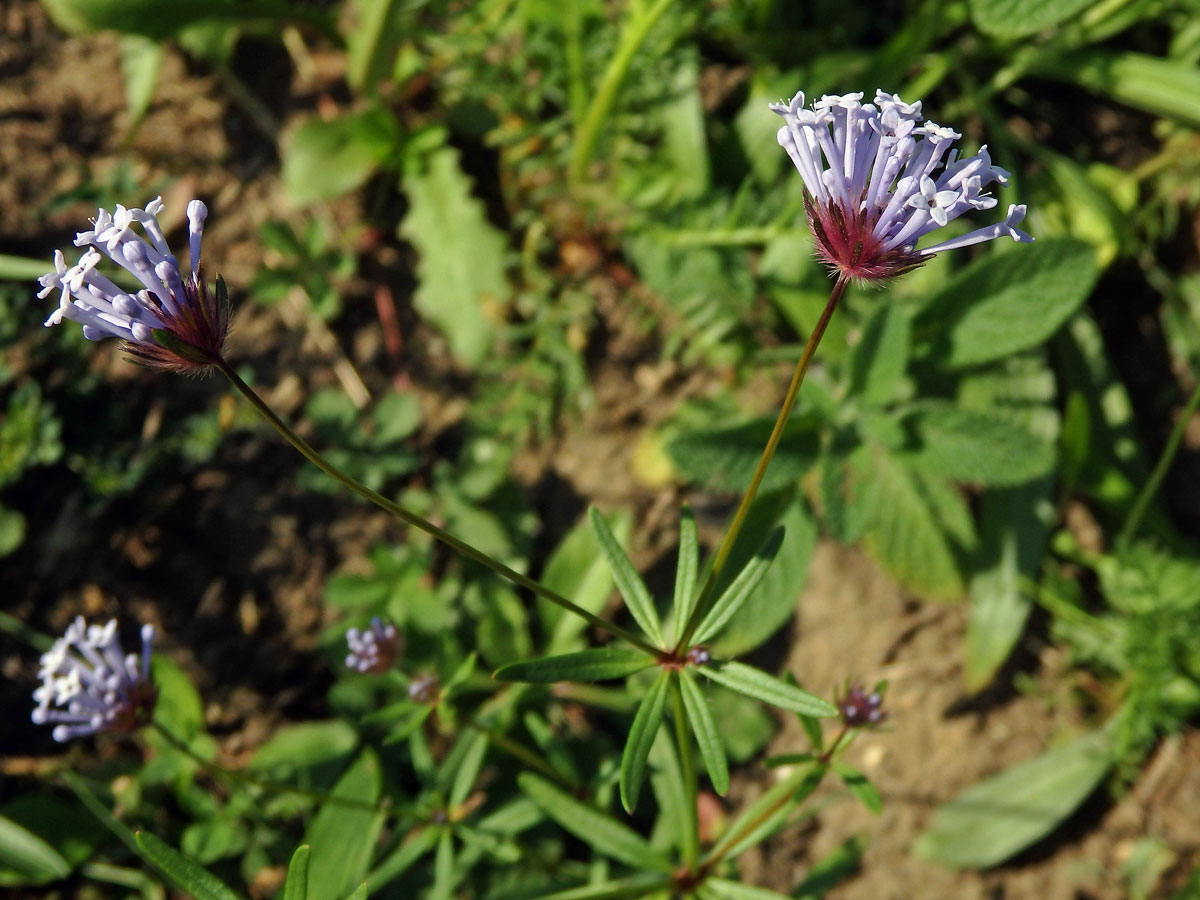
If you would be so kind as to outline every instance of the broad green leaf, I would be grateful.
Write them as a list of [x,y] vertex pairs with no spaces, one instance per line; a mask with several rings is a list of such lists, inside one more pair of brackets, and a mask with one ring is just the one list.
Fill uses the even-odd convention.
[[994,361],[1042,343],[1059,329],[1088,297],[1098,274],[1092,249],[1088,245],[1069,239],[1046,239],[987,255],[963,269],[932,299],[915,322],[915,332],[928,357],[944,369],[955,370]]
[[60,853],[42,839],[11,819],[0,816],[0,885],[39,885],[65,878],[71,871],[72,867]]
[[60,28],[73,33],[83,33],[107,30],[156,38],[166,37],[188,27],[205,22],[249,23],[254,21],[279,23],[288,20],[313,19],[311,12],[297,11],[294,4],[285,0],[174,0],[165,4],[159,0],[42,0],[42,5]]
[[1112,766],[1110,730],[1104,729],[1087,734],[1024,763],[1012,767],[969,788],[936,810],[929,828],[919,838],[914,849],[919,855],[955,867],[987,867],[1001,863],[1051,832],[1089,796]]
[[838,714],[835,706],[826,701],[755,668],[736,661],[711,662],[696,668],[701,674],[735,691],[755,698],[774,706],[811,716],[830,717]]
[[668,690],[672,673],[666,669],[661,669],[639,705],[623,751],[620,768],[620,792],[622,804],[631,814],[635,807],[645,775],[646,762],[663,720]]
[[788,896],[775,891],[741,882],[719,878],[711,877],[704,881],[703,892],[719,900],[791,900]]
[[934,512],[929,498],[922,490],[915,472],[899,457],[878,446],[864,446],[853,454],[847,467],[850,499],[847,520],[850,535],[861,540],[866,550],[909,589],[933,598],[951,600],[961,596],[963,588],[959,567],[949,541]]
[[862,328],[862,337],[852,351],[849,362],[850,393],[861,398],[864,404],[875,407],[882,406],[896,397],[907,369],[911,324],[907,314],[896,304],[884,298],[877,306]]
[[988,684],[1007,658],[1023,631],[1033,601],[1021,585],[1036,578],[1046,542],[1052,485],[1051,478],[1043,478],[1022,486],[1001,491],[988,491],[980,500],[981,537],[980,552],[969,587],[970,613],[964,641],[964,682],[969,693],[977,692]]
[[758,586],[782,545],[784,529],[776,528],[759,549],[755,556],[738,574],[734,580],[717,599],[698,627],[694,637],[695,643],[703,643],[713,639],[732,616],[737,612]]
[[245,850],[249,835],[244,823],[235,816],[226,813],[218,816],[191,823],[183,830],[179,844],[179,850],[202,865],[210,865],[219,860],[239,854]]
[[239,900],[238,895],[222,882],[197,863],[180,853],[149,832],[139,831],[134,835],[137,845],[144,858],[149,862],[178,890],[198,900]]
[[665,158],[673,175],[670,201],[676,201],[698,197],[709,188],[709,161],[705,127],[705,114],[700,97],[700,68],[694,54],[688,54],[672,75],[666,103],[655,104],[657,115],[662,127],[661,152]]
[[[600,614],[613,588],[612,573],[602,554],[594,531],[584,517],[566,536],[551,555],[542,574],[541,582],[566,597],[587,611]],[[548,649],[553,652],[570,649],[587,625],[583,620],[542,599],[538,608],[542,620],[552,632]],[[613,515],[610,528],[619,542],[627,542],[632,528],[632,517],[628,512],[622,511]]]
[[526,772],[518,776],[518,785],[543,811],[568,831],[598,852],[640,869],[671,872],[673,867],[670,861],[657,854],[644,839],[629,827],[573,797],[539,776]]
[[723,742],[705,697],[696,682],[692,671],[685,669],[680,672],[680,685],[685,708],[698,744],[700,755],[715,791],[724,797],[729,787],[729,773]]
[[1092,0],[970,0],[970,12],[972,21],[980,31],[999,38],[1010,39],[1030,36],[1066,20],[1092,5]]
[[277,730],[255,753],[249,765],[250,770],[277,772],[274,777],[283,777],[277,773],[309,772],[320,769],[339,769],[358,744],[358,735],[350,724],[340,719],[286,725]]
[[284,186],[290,203],[298,208],[317,202],[334,199],[359,187],[378,169],[397,154],[401,139],[400,126],[393,112],[382,104],[331,119],[312,118],[304,121],[290,131],[284,140],[281,173]]
[[506,272],[507,239],[488,222],[482,203],[472,195],[470,180],[460,169],[457,151],[446,146],[428,155],[426,171],[405,177],[404,188],[410,204],[399,234],[416,248],[420,257],[418,268],[419,283],[413,299],[419,313],[446,335],[452,353],[463,365],[474,366],[481,362],[491,346],[494,324],[500,320],[498,305],[507,302],[511,289]]
[[[44,841],[72,868],[86,862],[94,856],[97,846],[109,837],[101,824],[76,802],[58,793],[52,793],[48,790],[27,790],[0,806],[0,818],[12,823]],[[25,856],[22,851],[19,862],[11,862],[11,845],[6,837],[0,850],[0,885],[7,884],[28,883],[29,873],[24,869]],[[29,853],[27,861],[36,861],[37,853]],[[19,876],[21,880],[12,880]]]
[[435,847],[438,839],[438,829],[431,827],[425,827],[416,830],[406,836],[397,848],[387,855],[368,876],[367,885],[370,892],[377,891],[405,872]]
[[996,415],[959,408],[947,401],[929,400],[916,404],[905,420],[918,444],[908,456],[914,463],[955,481],[994,487],[1009,487],[1029,482],[1047,474],[1053,469],[1056,458],[1054,445],[1036,438],[1006,415]]
[[128,115],[133,122],[140,122],[150,105],[158,82],[158,75],[165,48],[165,44],[137,35],[126,34],[121,37],[121,64]]
[[693,513],[689,507],[684,506],[681,512],[680,525],[680,538],[672,610],[672,617],[677,629],[682,628],[689,618],[697,598],[696,589],[697,574],[699,562],[699,551],[696,521]]
[[[742,424],[681,433],[667,443],[667,453],[683,475],[709,489],[736,492],[743,491],[749,484],[775,422],[774,415]],[[787,425],[777,451],[766,472],[760,490],[769,491],[785,487],[800,478],[817,460],[819,448],[819,435],[814,422],[794,416]]]
[[308,866],[312,848],[307,844],[301,844],[294,853],[290,861],[285,882],[282,893],[282,900],[307,900],[308,894]]
[[654,665],[655,659],[643,651],[616,645],[520,662],[505,666],[495,672],[493,677],[501,681],[521,681],[539,683],[551,683],[561,681],[599,681],[621,678]]
[[314,898],[339,897],[354,889],[364,878],[384,819],[383,813],[374,807],[379,801],[382,780],[379,762],[374,752],[368,749],[363,751],[337,782],[306,830],[304,841],[312,847],[309,864],[309,892]]
[[1200,125],[1200,72],[1193,61],[1166,59],[1132,51],[1118,51],[1096,48],[1089,48],[1075,53],[1055,54],[1040,54],[1032,69],[1037,73],[1071,81],[1100,95],[1107,101],[1116,101],[1151,113],[1168,117],[1193,126]]
[[157,653],[152,658],[152,680],[158,693],[154,711],[154,719],[176,737],[188,742],[204,731],[204,718],[203,705],[200,695],[185,672],[167,657]]
[[614,580],[627,608],[652,643],[660,647],[665,644],[661,629],[661,623],[652,598],[643,580],[614,536],[603,516],[594,507],[589,510],[589,519],[612,571]]
[[841,779],[850,792],[856,796],[871,813],[878,814],[882,809],[882,800],[877,791],[864,774],[854,768],[843,763],[833,763],[833,770]]

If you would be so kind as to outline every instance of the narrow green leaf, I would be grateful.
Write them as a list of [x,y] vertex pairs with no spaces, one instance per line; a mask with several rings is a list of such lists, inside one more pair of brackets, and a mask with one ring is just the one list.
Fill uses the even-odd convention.
[[697,598],[696,585],[699,557],[698,537],[695,517],[689,506],[682,507],[680,522],[680,539],[672,611],[672,616],[677,628],[681,628],[688,621]]
[[629,611],[652,643],[658,646],[665,645],[660,622],[653,600],[644,582],[619,544],[602,515],[594,507],[589,510],[590,521],[613,573],[613,577]]
[[848,839],[810,867],[805,878],[793,893],[794,900],[823,900],[833,887],[853,876],[860,870],[863,851],[863,843],[861,839],[853,837]]
[[796,804],[806,799],[820,784],[827,770],[825,765],[818,764],[810,766],[801,766],[765,791],[738,816],[708,853],[707,858],[720,857],[736,858],[739,854],[770,836],[782,825]]
[[875,788],[862,772],[852,767],[842,763],[833,763],[833,769],[850,791],[871,813],[878,814],[882,809],[882,799]]
[[455,856],[452,832],[449,828],[444,828],[439,836],[434,858],[433,872],[434,878],[429,896],[435,900],[448,900],[452,895],[457,879],[455,873]]
[[955,867],[988,867],[1002,862],[1041,839],[1069,816],[1094,790],[1111,767],[1111,737],[1108,728],[1090,733],[976,784],[937,809],[929,827],[919,838],[914,848],[919,855]]
[[198,900],[239,900],[238,895],[222,882],[198,864],[174,849],[149,832],[139,831],[134,834],[141,855],[161,873],[172,886]]
[[828,702],[751,666],[735,661],[714,662],[698,668],[699,673],[733,690],[775,706],[808,715],[823,717],[832,717],[838,714],[836,707]]
[[359,0],[355,5],[357,12],[357,23],[346,37],[346,78],[357,94],[375,95],[378,91],[378,84],[391,76],[399,49],[404,36],[403,21],[404,4],[399,0]]
[[1161,115],[1195,126],[1200,124],[1200,73],[1192,60],[1173,60],[1131,51],[1115,51],[1096,48],[1090,48],[1075,53],[1059,54],[1040,54],[1034,66],[1034,72],[1072,81],[1104,97],[1154,114]]
[[158,83],[158,77],[162,59],[165,53],[165,44],[139,35],[126,34],[121,36],[121,64],[128,115],[131,121],[140,122],[149,108]]
[[19,885],[39,885],[65,878],[71,871],[71,867],[61,854],[39,837],[10,819],[0,816],[0,884]]
[[884,301],[879,304],[863,326],[861,339],[853,348],[849,366],[850,393],[861,398],[862,402],[868,406],[879,407],[894,399],[901,387],[908,362],[911,325],[908,316],[897,303]]
[[688,668],[680,671],[681,687],[684,704],[696,738],[701,756],[715,791],[724,797],[729,787],[729,773],[723,742],[705,697],[696,683],[694,674]]
[[653,850],[643,838],[627,826],[566,793],[545,779],[526,771],[518,776],[518,783],[522,791],[560,825],[600,853],[637,868],[668,872],[672,872],[672,864]]
[[710,894],[720,900],[790,900],[789,896],[765,888],[720,878],[710,877],[704,881],[705,887]]
[[656,660],[643,651],[619,646],[609,646],[525,661],[505,666],[495,672],[493,677],[502,681],[521,681],[539,683],[551,683],[561,681],[599,681],[621,678],[654,665]]
[[[594,614],[600,614],[613,589],[612,573],[604,558],[595,533],[583,516],[562,540],[548,559],[540,580],[548,587],[569,598],[582,608]],[[573,649],[586,625],[585,621],[544,600],[538,600],[539,615],[551,636],[547,650],[552,653]],[[619,511],[612,517],[611,528],[619,543],[627,541],[632,529],[632,517],[627,511]]]
[[754,557],[738,574],[736,578],[715,602],[698,627],[693,640],[697,643],[703,643],[714,638],[728,621],[749,598],[768,570],[783,541],[784,529],[776,528],[767,538]]
[[365,882],[360,884],[353,890],[342,899],[344,900],[367,900],[369,893],[367,885]]
[[488,738],[480,731],[472,731],[463,737],[467,740],[467,748],[457,769],[447,798],[450,806],[457,806],[465,802],[476,782],[488,748]]
[[368,876],[366,883],[370,892],[377,891],[405,872],[433,848],[437,842],[438,832],[435,828],[427,827],[412,831],[395,850],[388,854]]
[[1056,455],[1053,444],[1038,439],[1009,416],[959,408],[949,401],[927,400],[915,404],[905,419],[918,445],[909,458],[916,464],[955,481],[994,487],[1009,487],[1030,482],[1047,474],[1055,467]]
[[823,742],[824,736],[823,729],[818,719],[807,715],[799,714],[798,719],[810,742],[814,752],[820,753],[823,748]]
[[379,800],[382,782],[379,762],[373,750],[368,749],[363,751],[340,778],[306,830],[304,841],[312,847],[309,864],[309,891],[316,898],[339,897],[354,889],[364,878],[383,822],[383,813],[373,807]]
[[282,900],[307,900],[308,892],[308,866],[311,853],[311,846],[307,844],[301,844],[294,853],[290,862],[282,894]]
[[646,761],[663,720],[668,688],[672,673],[666,669],[661,669],[639,706],[629,733],[622,756],[620,768],[620,792],[622,804],[628,812],[633,812],[644,780]]
[[988,254],[963,269],[935,295],[916,320],[914,329],[927,358],[943,369],[956,370],[998,360],[1042,343],[1057,331],[1086,300],[1099,273],[1092,248],[1083,242],[1061,238],[1039,240],[1034,243]]
[[534,900],[618,900],[618,898],[637,898],[661,890],[670,884],[669,876],[658,874],[645,873],[632,876],[628,878],[589,884],[539,896]]

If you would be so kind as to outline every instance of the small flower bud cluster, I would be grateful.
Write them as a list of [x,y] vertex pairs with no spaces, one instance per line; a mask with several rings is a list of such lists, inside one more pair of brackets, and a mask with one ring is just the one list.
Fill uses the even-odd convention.
[[379,674],[391,668],[401,651],[402,641],[395,625],[376,617],[371,620],[370,627],[365,630],[350,628],[345,634],[350,651],[345,662],[347,667],[362,674]]
[[105,626],[89,625],[79,616],[49,651],[41,657],[39,675],[43,684],[32,694],[37,705],[31,717],[35,724],[58,723],[51,736],[59,742],[104,731],[131,732],[149,721],[155,701],[155,692],[149,677],[150,658],[154,629],[148,624],[141,629],[142,654],[124,654],[117,635],[118,622],[112,619]]
[[878,691],[868,694],[858,685],[852,685],[844,697],[837,701],[837,707],[843,723],[848,727],[871,727],[879,725],[888,717],[882,706],[882,696]]
[[[113,213],[100,209],[90,230],[77,233],[74,244],[88,249],[74,266],[68,268],[62,251],[55,251],[55,271],[41,277],[40,299],[59,292],[59,305],[46,321],[46,326],[57,325],[67,318],[82,324],[84,336],[92,341],[115,336],[123,340],[126,351],[136,361],[149,366],[196,374],[222,361],[230,314],[223,297],[212,297],[200,267],[201,236],[208,209],[200,200],[192,200],[187,207],[191,271],[185,276],[170,251],[157,216],[165,206],[158,197],[143,209],[117,206]],[[130,294],[97,269],[104,256],[126,269],[143,287]],[[141,236],[133,230],[140,225]]]
[[918,267],[934,254],[1007,235],[1018,243],[1034,240],[1017,227],[1027,211],[1025,205],[1011,205],[1002,222],[917,250],[917,242],[966,212],[991,209],[998,201],[982,190],[992,183],[1006,183],[1010,174],[992,164],[985,144],[976,155],[960,159],[951,146],[961,135],[952,129],[922,119],[921,102],[905,103],[896,95],[877,91],[874,103],[861,103],[863,94],[825,95],[806,110],[803,92],[769,107],[786,120],[777,137],[804,181],[806,211],[819,256],[838,275],[862,282],[889,278]]

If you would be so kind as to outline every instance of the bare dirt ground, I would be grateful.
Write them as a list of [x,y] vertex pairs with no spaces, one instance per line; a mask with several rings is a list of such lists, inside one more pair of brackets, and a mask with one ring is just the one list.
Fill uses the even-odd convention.
[[[862,871],[830,894],[839,900],[1117,900],[1128,895],[1121,868],[1139,837],[1158,836],[1180,852],[1151,896],[1168,897],[1200,859],[1200,736],[1194,732],[1163,742],[1123,798],[1094,800],[1037,852],[990,872],[954,872],[914,858],[909,849],[936,805],[986,775],[1032,756],[1081,725],[1053,686],[1060,661],[1052,649],[1031,643],[1022,666],[1044,690],[966,698],[961,689],[960,656],[965,611],[906,596],[861,553],[822,542],[798,605],[785,664],[810,688],[828,696],[849,677],[890,679],[888,726],[856,743],[852,760],[874,780],[886,803],[874,818],[847,797],[832,797],[814,819],[771,842],[746,864],[747,880],[787,892],[801,881],[808,866],[853,835],[866,843]],[[298,466],[288,450],[263,437],[226,441],[214,460],[184,483],[127,498],[94,521],[63,523],[54,509],[40,509],[30,528],[65,529],[64,544],[36,559],[27,547],[5,563],[3,609],[52,634],[74,615],[126,614],[161,627],[165,649],[193,675],[208,703],[207,716],[229,759],[240,759],[282,721],[317,718],[329,679],[314,642],[331,615],[321,604],[322,585],[331,572],[361,557],[372,542],[401,534],[386,518],[331,495],[305,495],[291,480]],[[46,198],[64,194],[128,161],[137,205],[165,189],[169,209],[181,217],[186,199],[203,195],[217,212],[205,237],[205,256],[232,286],[247,284],[258,260],[257,226],[275,214],[277,170],[265,138],[212,74],[190,73],[179,54],[169,53],[152,110],[128,142],[116,40],[110,37],[62,38],[32,1],[13,0],[0,13],[0,252],[40,256],[69,237],[95,209],[82,201],[47,209]],[[618,349],[596,373],[597,406],[517,464],[518,475],[545,504],[555,502],[545,477],[550,471],[576,496],[610,509],[621,504],[639,512],[639,564],[672,552],[675,500],[640,487],[631,475],[633,450],[642,431],[674,405],[688,378],[655,378]],[[260,384],[287,413],[315,386],[334,382],[329,355],[266,311],[242,309],[236,322],[232,356],[256,367]],[[60,750],[26,722],[36,663],[29,649],[8,643],[1,652],[3,720],[17,724],[4,740],[6,774],[28,770]],[[111,347],[97,347],[96,362],[124,403],[145,410],[147,435],[162,403],[199,403],[213,382],[180,383],[126,366]],[[360,300],[368,312],[349,315],[336,336],[371,388],[385,389],[392,379],[363,288]],[[312,84],[275,82],[268,66],[246,82],[281,120],[314,102]],[[739,774],[731,806],[762,790],[761,768]],[[800,740],[798,725],[784,720],[771,752],[789,752]],[[426,391],[437,389],[437,367],[415,359],[416,379]],[[629,416],[630,396],[646,403],[649,414]],[[334,213],[353,219],[352,206]]]

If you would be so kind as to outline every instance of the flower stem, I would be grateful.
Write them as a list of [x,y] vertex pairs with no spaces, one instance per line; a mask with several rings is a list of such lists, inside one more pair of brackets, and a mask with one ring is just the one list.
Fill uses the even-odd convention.
[[1141,489],[1116,540],[1116,547],[1121,548],[1127,547],[1134,536],[1153,498],[1157,494],[1168,471],[1178,452],[1186,429],[1190,421],[1200,407],[1200,382],[1198,382],[1176,422],[1153,471]]
[[336,468],[289,427],[250,386],[244,382],[227,362],[221,360],[216,365],[232,384],[279,433],[305,458],[345,487],[407,523],[450,547],[462,556],[480,564],[506,579],[598,627],[649,653],[658,655],[661,651],[636,635],[585,610],[544,585],[522,574],[387,498]]
[[694,873],[699,854],[698,789],[694,759],[691,744],[691,736],[686,709],[683,700],[679,673],[673,673],[670,682],[672,714],[681,767],[681,776],[685,790],[685,821],[682,831],[683,839],[681,848],[684,864],[689,872]]
[[579,785],[574,783],[536,754],[507,736],[491,729],[474,717],[469,717],[465,720],[467,725],[480,733],[488,742],[534,769],[544,774],[558,783],[569,791],[579,790]]
[[748,487],[720,544],[697,601],[683,631],[675,652],[680,653],[685,651],[692,636],[708,610],[709,601],[719,576],[742,528],[769,464],[780,442],[788,418],[795,403],[800,387],[830,320],[847,286],[847,279],[840,275],[835,282],[823,311],[808,339],[796,367],[773,429]]

